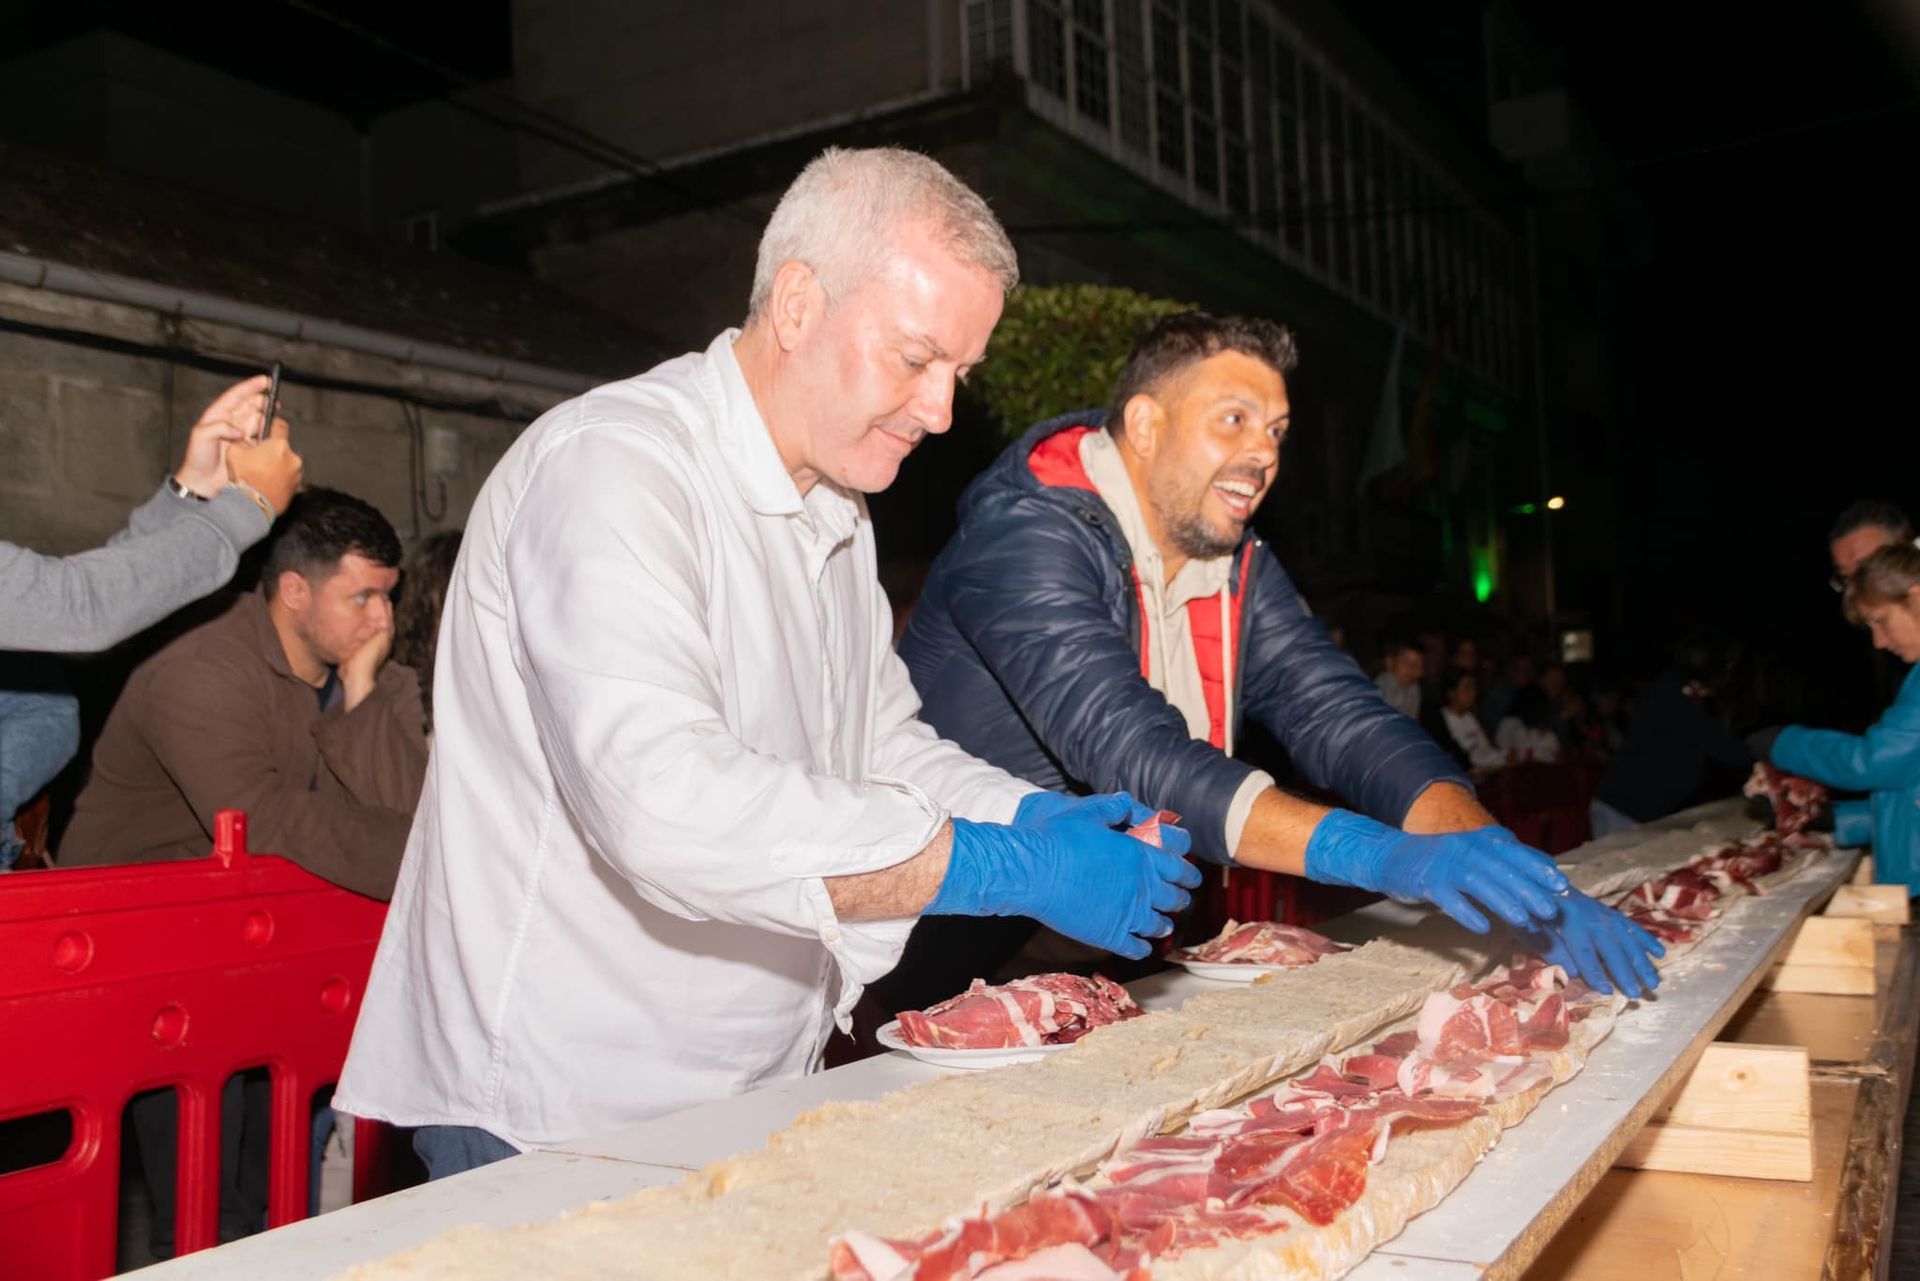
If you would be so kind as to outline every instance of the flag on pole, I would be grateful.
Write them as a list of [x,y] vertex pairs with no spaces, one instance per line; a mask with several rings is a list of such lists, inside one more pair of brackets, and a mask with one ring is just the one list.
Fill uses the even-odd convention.
[[1407,460],[1400,410],[1400,368],[1405,336],[1405,323],[1396,326],[1384,383],[1376,413],[1367,454],[1359,474],[1356,490],[1364,491],[1370,481],[1403,465]]
[[1442,330],[1430,349],[1428,367],[1405,434],[1403,453],[1409,475],[1416,486],[1424,486],[1439,474],[1439,454],[1436,417],[1436,396],[1440,373],[1444,362],[1447,333]]

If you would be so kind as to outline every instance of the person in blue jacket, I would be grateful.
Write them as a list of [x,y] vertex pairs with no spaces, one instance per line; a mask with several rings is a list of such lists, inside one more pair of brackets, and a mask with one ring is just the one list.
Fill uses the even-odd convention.
[[[1906,885],[1910,894],[1920,894],[1920,666],[1907,674],[1890,709],[1863,736],[1794,726],[1757,735],[1756,752],[1781,770],[1836,788],[1870,793],[1866,800],[1843,800],[1834,806],[1834,839],[1841,846],[1872,846],[1877,882]],[[1875,646],[1910,664],[1920,663],[1920,547],[1905,542],[1886,545],[1865,558],[1847,581],[1845,599],[1848,615],[1869,628]]]
[[[1139,341],[1119,376],[1111,414],[1089,409],[1036,425],[1014,444],[962,495],[959,529],[936,560],[900,646],[930,725],[971,752],[1044,787],[1070,793],[1124,789],[1148,803],[1180,812],[1198,857],[1432,902],[1477,932],[1500,920],[1603,990],[1653,988],[1659,944],[1622,917],[1569,887],[1550,860],[1493,823],[1451,758],[1411,721],[1393,711],[1351,659],[1335,647],[1249,521],[1273,484],[1290,418],[1285,376],[1297,361],[1292,333],[1269,321],[1187,312],[1158,321]],[[1309,781],[1351,800],[1355,810],[1331,809],[1290,794],[1232,754],[1246,717],[1268,726]],[[946,937],[923,921],[908,956],[990,965],[977,931]],[[952,993],[892,985],[893,1008]]]

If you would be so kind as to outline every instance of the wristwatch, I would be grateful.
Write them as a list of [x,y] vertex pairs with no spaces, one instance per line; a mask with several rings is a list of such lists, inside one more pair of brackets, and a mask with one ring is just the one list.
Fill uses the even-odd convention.
[[204,503],[208,500],[182,483],[174,473],[168,473],[163,478],[163,485],[173,496],[184,501],[190,501]]

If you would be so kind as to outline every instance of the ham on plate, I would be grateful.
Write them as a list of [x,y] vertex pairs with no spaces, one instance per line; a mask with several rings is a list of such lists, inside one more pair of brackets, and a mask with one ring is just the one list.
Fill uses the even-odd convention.
[[1239,923],[1229,920],[1219,935],[1198,946],[1177,950],[1171,959],[1217,964],[1248,964],[1268,966],[1298,967],[1315,963],[1322,957],[1351,949],[1310,930],[1297,926],[1268,922]]
[[992,986],[977,978],[966,992],[921,1011],[908,1011],[898,1014],[900,1037],[909,1045],[929,1048],[986,1050],[1071,1043],[1096,1028],[1139,1016],[1144,1013],[1123,987],[1098,974],[1088,977],[1063,973],[1047,973]]

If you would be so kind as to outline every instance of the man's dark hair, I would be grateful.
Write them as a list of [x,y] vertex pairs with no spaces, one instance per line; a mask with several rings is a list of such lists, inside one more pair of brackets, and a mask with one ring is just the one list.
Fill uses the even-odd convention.
[[1914,531],[1908,518],[1900,508],[1889,502],[1869,499],[1852,502],[1836,519],[1828,536],[1828,542],[1837,541],[1861,529],[1870,527],[1883,529],[1896,541],[1907,541],[1913,539]]
[[401,543],[394,529],[375,507],[358,498],[332,489],[316,488],[299,493],[279,522],[261,574],[267,597],[276,595],[281,574],[291,570],[316,583],[332,576],[343,557],[351,552],[384,567],[399,567],[402,557]]
[[1236,351],[1259,360],[1283,375],[1293,370],[1298,360],[1294,334],[1287,327],[1261,317],[1216,316],[1198,309],[1167,316],[1155,322],[1137,341],[1118,378],[1109,421],[1109,429],[1124,432],[1124,408],[1135,395],[1149,393],[1173,373],[1225,351]]
[[1451,667],[1442,675],[1441,690],[1443,699],[1449,698],[1462,683],[1468,680],[1478,680],[1477,674],[1470,669]]

